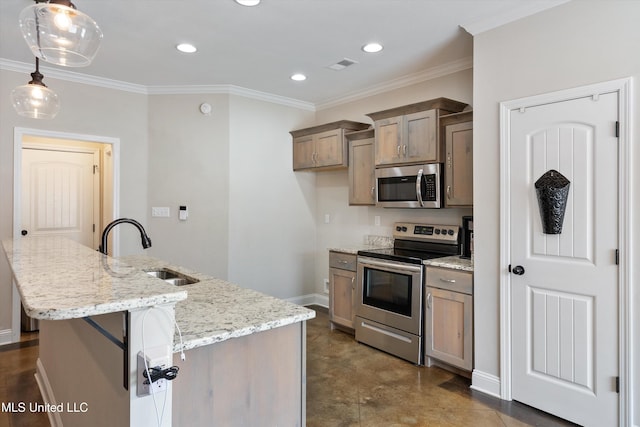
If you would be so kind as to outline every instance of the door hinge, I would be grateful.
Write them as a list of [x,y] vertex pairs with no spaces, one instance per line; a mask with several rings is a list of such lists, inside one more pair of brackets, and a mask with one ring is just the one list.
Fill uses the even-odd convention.
[[615,380],[616,393],[620,393],[620,378],[618,375]]
[[620,122],[618,121],[616,121],[615,128],[615,135],[618,139],[619,138]]
[[619,265],[619,249],[616,249],[615,252],[615,261],[616,265]]
[[98,167],[99,169],[98,165],[93,165],[93,172],[94,176],[98,171]]
[[94,225],[93,223],[92,228],[93,233],[95,233],[96,229],[95,223]]

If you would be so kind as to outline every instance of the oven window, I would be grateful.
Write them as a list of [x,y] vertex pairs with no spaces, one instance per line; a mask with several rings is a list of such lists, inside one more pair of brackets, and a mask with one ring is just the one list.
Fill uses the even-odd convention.
[[398,273],[395,273],[364,267],[363,300],[364,304],[392,312],[411,317],[412,281],[412,276]]
[[[416,183],[417,175],[410,176],[394,177],[382,178],[378,178],[378,201],[383,202],[417,201]],[[426,174],[422,176],[421,185],[421,192],[423,201],[436,201],[436,176],[433,174]]]

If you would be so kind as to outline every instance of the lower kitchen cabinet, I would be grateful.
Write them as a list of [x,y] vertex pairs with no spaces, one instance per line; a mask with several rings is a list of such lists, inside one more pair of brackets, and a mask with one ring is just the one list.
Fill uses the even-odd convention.
[[427,267],[426,279],[425,340],[425,364],[430,367],[436,360],[465,371],[471,371],[473,367],[473,287],[472,273],[450,269],[433,267]]
[[355,313],[354,308],[356,288],[356,255],[343,253],[334,251],[330,251],[329,292],[329,315],[332,329],[336,326],[341,326],[353,330],[355,323]]

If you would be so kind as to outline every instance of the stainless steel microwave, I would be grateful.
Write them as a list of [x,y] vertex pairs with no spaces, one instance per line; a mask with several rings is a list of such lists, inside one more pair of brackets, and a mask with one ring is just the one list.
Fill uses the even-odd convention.
[[381,207],[402,208],[442,208],[442,202],[443,182],[442,177],[443,165],[439,163],[426,164],[396,167],[377,168],[375,172],[376,182],[376,205]]

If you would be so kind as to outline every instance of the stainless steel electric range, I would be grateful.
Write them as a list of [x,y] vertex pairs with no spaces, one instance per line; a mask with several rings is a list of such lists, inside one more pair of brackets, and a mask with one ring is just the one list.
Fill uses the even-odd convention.
[[394,248],[367,250],[359,251],[357,259],[357,291],[355,337],[357,341],[364,343],[419,365],[423,363],[422,324],[423,326],[424,260],[460,254],[459,225],[438,225],[407,223],[401,222],[394,225]]

